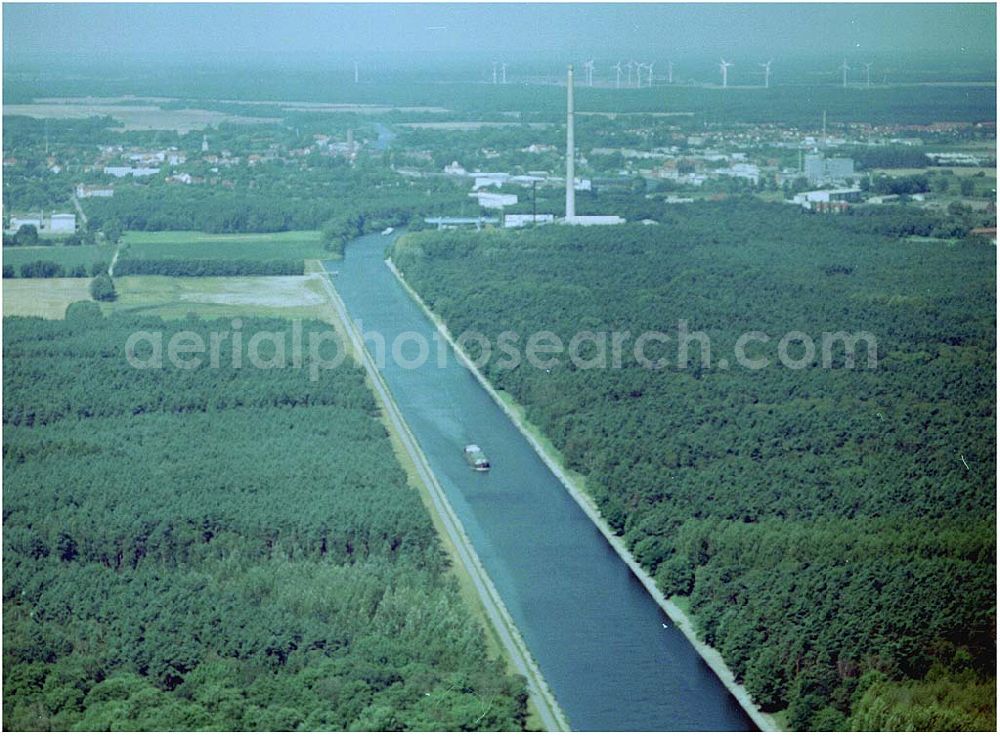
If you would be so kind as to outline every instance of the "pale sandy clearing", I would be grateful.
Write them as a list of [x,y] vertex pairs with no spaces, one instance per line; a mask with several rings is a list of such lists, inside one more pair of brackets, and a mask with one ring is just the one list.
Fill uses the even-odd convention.
[[252,305],[266,307],[296,307],[317,305],[325,301],[323,296],[310,288],[318,280],[313,276],[289,276],[287,277],[247,277],[225,278],[223,290],[203,291],[187,291],[178,295],[180,301],[193,303],[231,305]]
[[165,110],[149,105],[125,105],[56,103],[3,105],[3,116],[18,115],[39,118],[80,119],[109,116],[123,124],[126,130],[175,130],[181,133],[218,125],[225,122],[246,124],[273,123],[275,118],[239,116],[213,111],[191,109]]
[[[512,122],[472,121],[452,121],[450,122],[419,122],[399,123],[398,127],[414,129],[459,130],[478,130],[482,128],[495,127],[511,127],[515,126],[520,127],[522,123]],[[552,124],[546,123],[528,123],[527,127],[533,129],[539,129],[552,127]]]
[[[415,113],[445,113],[450,112],[447,108],[432,106],[395,106],[388,103],[379,104],[363,103],[332,103],[297,101],[243,100],[229,99],[211,100],[211,102],[228,104],[267,106],[276,106],[287,110],[300,111],[352,112],[363,113],[382,113],[396,110]],[[117,106],[121,103],[131,103],[139,106],[160,103],[176,102],[178,98],[148,96],[86,97],[55,97],[37,98],[33,101],[37,104],[83,105],[113,105]]]

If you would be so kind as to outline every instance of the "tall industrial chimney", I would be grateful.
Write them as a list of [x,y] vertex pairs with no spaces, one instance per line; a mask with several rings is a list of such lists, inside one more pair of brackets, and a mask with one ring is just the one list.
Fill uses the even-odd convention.
[[574,181],[575,177],[574,156],[575,147],[574,136],[574,91],[573,66],[569,64],[567,75],[567,141],[566,164],[566,196],[565,215],[567,222],[575,217],[575,196]]

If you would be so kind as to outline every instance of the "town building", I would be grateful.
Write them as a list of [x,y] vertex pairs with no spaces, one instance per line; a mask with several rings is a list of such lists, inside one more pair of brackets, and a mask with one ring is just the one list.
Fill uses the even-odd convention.
[[159,173],[160,169],[152,167],[109,166],[105,166],[102,173],[119,178],[123,178],[128,176],[137,177],[151,176]]
[[78,198],[83,199],[97,197],[113,197],[114,193],[114,188],[109,185],[88,185],[80,183],[75,187],[75,194]]
[[976,167],[983,166],[985,162],[982,158],[973,154],[962,152],[929,152],[925,155],[937,165],[972,166]]

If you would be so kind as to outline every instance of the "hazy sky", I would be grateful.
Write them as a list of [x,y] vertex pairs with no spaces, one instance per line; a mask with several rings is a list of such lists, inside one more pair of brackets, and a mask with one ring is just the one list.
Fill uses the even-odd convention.
[[553,5],[441,4],[300,5],[286,4],[145,5],[125,4],[3,4],[4,62],[10,66],[55,57],[87,57],[104,62],[140,58],[173,60],[217,58],[274,62],[309,57],[335,60],[355,56],[417,54],[476,56],[577,54],[584,56],[671,54],[779,56],[812,52],[836,56],[865,55],[924,50],[963,54],[996,54],[994,4],[769,4],[765,5],[613,4],[557,4]]

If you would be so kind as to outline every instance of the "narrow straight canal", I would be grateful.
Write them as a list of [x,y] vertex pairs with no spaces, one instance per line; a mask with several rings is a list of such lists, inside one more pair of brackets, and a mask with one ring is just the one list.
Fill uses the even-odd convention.
[[[364,333],[378,333],[385,339],[387,359],[381,373],[549,685],[574,730],[754,730],[755,725],[709,667],[667,617],[511,421],[448,348],[446,367],[438,366],[436,328],[398,282],[383,260],[392,236],[369,235],[349,243],[344,260],[325,263],[334,285]],[[404,368],[390,358],[393,341],[408,330],[423,336],[431,347],[431,359],[416,368]],[[482,446],[493,465],[489,473],[476,473],[466,464],[462,448],[471,442]],[[417,347],[411,340],[403,357],[413,358]],[[365,340],[377,360],[374,340]]]

